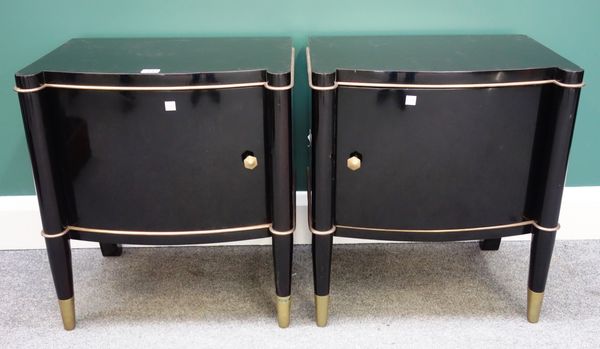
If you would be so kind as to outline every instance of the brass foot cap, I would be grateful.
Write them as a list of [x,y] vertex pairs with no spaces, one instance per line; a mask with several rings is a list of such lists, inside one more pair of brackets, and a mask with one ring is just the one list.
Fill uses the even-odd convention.
[[317,326],[321,327],[325,327],[327,325],[328,317],[329,295],[323,296],[315,295],[316,316],[316,320]]
[[75,320],[75,313],[74,298],[72,297],[65,300],[59,300],[59,305],[62,319],[64,327],[64,329],[69,331],[74,329],[76,321]]
[[286,297],[277,297],[277,315],[278,323],[280,328],[288,328],[290,321],[290,314],[291,302],[290,295]]
[[537,323],[539,320],[542,305],[544,294],[543,292],[535,292],[529,289],[528,288],[527,301],[527,318],[530,323]]

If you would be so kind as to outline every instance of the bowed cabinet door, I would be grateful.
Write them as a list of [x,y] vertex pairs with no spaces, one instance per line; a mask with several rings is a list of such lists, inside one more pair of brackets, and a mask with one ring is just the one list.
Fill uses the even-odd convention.
[[[396,229],[445,229],[466,228],[508,224],[524,220],[538,113],[541,87],[463,89],[386,89],[341,87],[338,92],[335,209],[336,224],[348,226]],[[524,229],[517,229],[515,233],[521,233]]]
[[268,223],[266,160],[265,155],[264,88],[253,88],[183,91],[119,91],[49,90],[48,99],[60,138],[60,165],[67,178],[64,184],[69,210],[68,224],[86,228],[140,231],[171,231],[217,229]]

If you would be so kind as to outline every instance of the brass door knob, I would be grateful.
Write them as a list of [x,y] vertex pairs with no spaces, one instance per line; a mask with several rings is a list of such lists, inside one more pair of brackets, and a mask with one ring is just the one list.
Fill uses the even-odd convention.
[[351,157],[347,159],[347,166],[350,170],[355,171],[361,168],[361,160],[359,157],[355,156],[351,156]]
[[251,155],[247,155],[243,160],[244,167],[249,170],[252,170],[257,167],[258,163],[257,159],[255,156]]

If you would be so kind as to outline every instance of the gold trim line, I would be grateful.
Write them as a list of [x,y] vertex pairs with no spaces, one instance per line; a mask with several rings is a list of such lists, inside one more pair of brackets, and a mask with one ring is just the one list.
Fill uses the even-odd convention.
[[371,231],[388,232],[411,233],[447,233],[458,232],[479,231],[510,228],[532,225],[538,229],[543,231],[552,232],[557,231],[560,227],[560,225],[554,228],[548,228],[540,226],[533,220],[529,220],[527,221],[500,225],[466,228],[442,229],[401,229],[379,228],[365,227],[342,225],[337,225],[334,227],[345,229],[362,230]]
[[319,91],[324,91],[337,89],[339,86],[356,87],[379,88],[404,88],[427,89],[453,89],[476,88],[492,88],[509,87],[528,86],[549,84],[553,84],[567,88],[581,88],[585,86],[584,82],[573,84],[564,83],[553,79],[545,80],[534,80],[514,82],[494,83],[451,84],[412,84],[390,83],[378,83],[352,82],[334,81],[334,84],[330,86],[317,86],[312,83],[312,67],[310,55],[310,47],[306,48],[308,78],[308,82],[311,89]]
[[586,83],[570,84],[563,83],[556,80],[533,80],[531,81],[508,82],[502,83],[486,83],[464,84],[404,84],[382,83],[343,82],[337,82],[337,86],[360,87],[391,88],[442,89],[455,89],[478,88],[492,88],[511,87],[528,86],[552,84],[567,88],[582,88]]
[[89,85],[56,84],[50,83],[44,84],[39,87],[28,89],[22,89],[14,86],[14,90],[19,93],[25,93],[36,92],[46,88],[72,89],[83,90],[112,91],[172,91],[195,90],[220,89],[266,86],[266,82],[257,82],[253,83],[241,83],[231,84],[209,85],[183,86],[111,86]]
[[271,225],[269,228],[269,230],[273,235],[284,236],[293,234],[294,230],[295,232],[295,227],[292,228],[292,229],[285,231],[278,231],[273,229]]
[[532,225],[539,230],[547,232],[554,232],[558,231],[561,227],[560,224],[556,224],[558,225],[552,228],[549,228],[541,226],[534,221],[533,220]]
[[59,233],[55,234],[48,234],[43,231],[42,229],[41,234],[44,238],[55,238],[63,236],[69,233],[69,229],[67,228],[65,229]]
[[105,229],[89,228],[74,226],[67,226],[67,230],[75,230],[81,232],[100,233],[105,234],[124,235],[147,236],[175,236],[198,235],[216,234],[233,232],[237,232],[271,228],[271,223],[256,225],[231,228],[217,229],[193,231],[170,231],[158,232],[136,231],[126,231]]
[[175,91],[198,90],[225,89],[233,88],[254,87],[262,86],[269,90],[280,91],[289,90],[293,88],[294,84],[295,52],[294,48],[291,48],[290,76],[290,84],[283,86],[272,86],[267,82],[234,83],[230,84],[201,85],[183,86],[112,86],[90,85],[60,84],[46,83],[34,88],[20,88],[16,86],[12,89],[18,93],[30,93],[39,91],[48,88],[72,89],[87,90],[112,91]]
[[312,234],[319,235],[330,235],[335,233],[336,229],[337,226],[334,225],[331,229],[324,231],[320,231],[313,228],[312,229],[312,224],[309,223],[309,230],[310,230]]

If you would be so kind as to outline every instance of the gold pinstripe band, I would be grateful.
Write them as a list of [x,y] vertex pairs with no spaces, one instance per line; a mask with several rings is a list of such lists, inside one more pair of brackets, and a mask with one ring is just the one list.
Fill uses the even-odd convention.
[[390,83],[378,83],[352,82],[334,81],[334,84],[330,86],[317,86],[313,84],[312,77],[312,68],[310,56],[310,50],[308,46],[306,49],[307,68],[308,74],[308,82],[311,89],[319,91],[335,90],[340,86],[354,87],[381,88],[404,88],[427,89],[450,89],[473,88],[489,88],[510,87],[527,86],[553,84],[567,88],[581,88],[586,85],[584,82],[575,84],[570,84],[551,79],[549,80],[535,80],[514,82],[494,83],[451,84],[412,84]]
[[[104,229],[77,227],[79,226],[67,226],[62,232],[55,234],[48,234],[42,231],[41,235],[46,238],[55,238],[63,236],[67,234],[72,230],[83,232],[120,235],[149,236],[180,236],[201,235],[216,234],[234,232],[239,232],[262,229],[268,229],[274,235],[288,235],[293,234],[295,227],[287,231],[277,231],[272,229],[272,224],[264,224],[231,228],[193,231],[176,231],[158,232],[136,231],[128,231]],[[312,228],[312,224],[309,224],[309,229],[313,235],[329,235],[335,233],[337,228],[371,231],[407,233],[443,233],[464,232],[490,230],[511,228],[531,225],[540,231],[551,232],[557,232],[560,228],[560,223],[556,227],[550,228],[541,226],[532,220],[502,225],[467,228],[443,229],[399,229],[379,228],[339,225],[334,225],[331,229],[324,231],[320,231]]]
[[319,231],[312,229],[312,225],[309,223],[309,227],[312,233],[316,235],[329,235],[335,233],[337,228],[358,230],[380,232],[403,233],[446,233],[469,232],[483,231],[488,230],[503,229],[527,226],[530,225],[541,231],[548,232],[557,232],[560,228],[560,223],[556,227],[550,228],[541,226],[534,220],[525,221],[500,225],[478,227],[466,228],[440,229],[401,229],[379,228],[342,225],[335,225],[330,229],[326,231]]
[[111,86],[89,85],[56,84],[51,83],[47,83],[35,88],[25,89],[14,87],[14,90],[19,93],[27,93],[36,92],[48,88],[69,89],[86,90],[109,91],[173,91],[196,90],[218,89],[233,88],[251,87],[266,86],[267,82],[255,82],[251,83],[243,83],[231,84],[211,85],[177,86]]
[[389,232],[416,233],[449,233],[456,232],[477,231],[497,229],[518,227],[530,225],[535,221],[524,221],[515,223],[500,225],[466,228],[442,229],[401,229],[379,228],[363,227],[355,226],[339,225],[335,225],[339,228],[374,231]]
[[66,235],[69,231],[69,229],[67,228],[65,229],[59,233],[55,234],[48,234],[43,231],[42,229],[41,234],[44,238],[55,238],[60,237]]
[[268,229],[272,232],[270,223],[256,225],[218,229],[191,231],[167,231],[159,232],[137,231],[114,230],[108,229],[88,228],[68,225],[62,232],[55,234],[47,234],[42,230],[42,236],[46,238],[54,238],[63,236],[73,230],[80,232],[119,235],[142,236],[184,236],[203,235],[250,231],[251,230]]
[[59,84],[47,83],[34,88],[20,88],[15,86],[13,89],[18,93],[30,93],[39,91],[48,88],[70,89],[87,90],[112,91],[179,91],[202,90],[238,88],[251,87],[258,87],[262,86],[269,90],[278,91],[283,91],[292,89],[295,82],[294,74],[295,64],[295,51],[293,47],[291,50],[290,77],[290,84],[283,86],[272,86],[267,82],[234,83],[230,84],[201,85],[179,86],[111,86],[91,85]]
[[337,226],[334,225],[331,229],[324,231],[320,231],[312,228],[312,224],[309,224],[309,229],[313,235],[330,235],[334,233],[335,233],[336,229]]
[[561,227],[559,223],[558,225],[552,228],[550,228],[544,227],[538,224],[534,221],[532,221],[532,225],[539,230],[547,232],[554,232],[558,231]]
[[271,225],[269,228],[269,231],[274,235],[280,236],[284,236],[293,234],[295,227],[292,228],[292,229],[285,231],[278,231],[273,229]]

